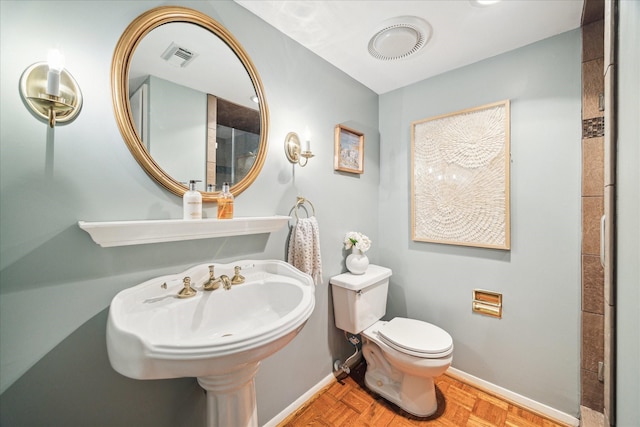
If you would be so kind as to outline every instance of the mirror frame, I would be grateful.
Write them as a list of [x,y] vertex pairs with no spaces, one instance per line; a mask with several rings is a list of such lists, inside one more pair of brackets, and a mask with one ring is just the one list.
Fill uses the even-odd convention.
[[[256,160],[246,176],[230,188],[231,192],[235,197],[252,184],[263,167],[267,153],[269,113],[260,76],[246,51],[229,31],[214,19],[199,11],[183,7],[173,6],[162,6],[150,10],[142,14],[132,21],[121,36],[115,48],[111,70],[112,100],[117,123],[124,140],[132,154],[148,175],[165,188],[176,195],[181,196],[188,190],[187,186],[177,181],[163,170],[151,156],[135,130],[129,99],[129,70],[134,53],[142,38],[154,29],[164,24],[175,22],[192,23],[209,31],[222,40],[236,55],[248,73],[259,101],[260,123],[260,141]],[[210,192],[202,191],[203,202],[216,202],[220,192]]]

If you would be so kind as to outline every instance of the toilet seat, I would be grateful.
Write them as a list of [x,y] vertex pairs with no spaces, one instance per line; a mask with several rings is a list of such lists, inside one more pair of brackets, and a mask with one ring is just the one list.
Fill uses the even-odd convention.
[[453,345],[453,341],[450,335],[442,329],[429,323],[420,320],[397,317],[382,325],[378,330],[378,336],[384,343],[397,350],[403,353],[422,358],[438,358],[447,356],[452,353]]

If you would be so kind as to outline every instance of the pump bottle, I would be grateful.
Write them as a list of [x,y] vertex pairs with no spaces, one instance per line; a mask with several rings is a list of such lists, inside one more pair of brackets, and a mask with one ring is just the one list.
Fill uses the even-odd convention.
[[217,200],[218,207],[217,216],[218,219],[233,219],[234,201],[234,197],[230,191],[229,187],[229,183],[225,182],[223,185],[222,190]]
[[183,220],[197,220],[202,219],[202,197],[201,193],[196,190],[195,186],[198,181],[194,180],[190,180],[189,185],[189,191],[185,192],[183,196]]

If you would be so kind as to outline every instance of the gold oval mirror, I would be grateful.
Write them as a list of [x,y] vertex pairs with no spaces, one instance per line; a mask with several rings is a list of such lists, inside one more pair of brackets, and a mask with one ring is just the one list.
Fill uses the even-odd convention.
[[235,197],[251,185],[263,166],[267,150],[268,122],[268,110],[261,81],[253,63],[238,41],[217,21],[198,11],[181,7],[167,6],[153,9],[139,16],[126,29],[116,45],[111,70],[112,94],[116,120],[127,145],[134,157],[147,173],[161,185],[180,197],[188,190],[188,180],[199,180],[204,202],[215,202],[223,182],[229,182]]

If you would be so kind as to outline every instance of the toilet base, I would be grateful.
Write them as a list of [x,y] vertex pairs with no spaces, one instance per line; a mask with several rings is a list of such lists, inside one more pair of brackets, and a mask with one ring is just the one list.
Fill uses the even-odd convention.
[[435,413],[437,409],[437,403],[435,391],[435,386],[433,378],[418,377],[402,373],[389,366],[373,367],[369,364],[365,373],[364,380],[366,386],[372,391],[389,401],[395,404],[407,412],[419,417],[427,417]]
[[445,371],[450,365],[451,359],[440,360],[436,359],[431,360],[425,359],[418,361],[424,363],[431,363],[433,366],[423,366],[419,369],[413,369],[421,375],[416,375],[408,369],[399,370],[394,364],[398,364],[398,360],[394,358],[387,358],[376,343],[365,336],[362,349],[363,355],[367,363],[364,379],[365,385],[372,391],[389,401],[395,404],[407,412],[419,417],[427,417],[433,415],[437,410],[437,403],[434,379]]
[[419,417],[427,417],[434,414],[437,409],[437,403],[433,378],[422,378],[409,376],[405,376],[401,382],[394,381],[383,375],[378,375],[374,372],[365,372],[365,385],[372,391],[401,408],[407,412]]

